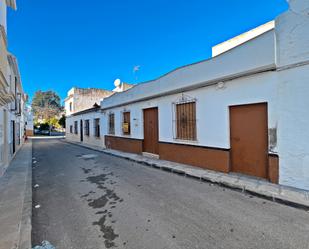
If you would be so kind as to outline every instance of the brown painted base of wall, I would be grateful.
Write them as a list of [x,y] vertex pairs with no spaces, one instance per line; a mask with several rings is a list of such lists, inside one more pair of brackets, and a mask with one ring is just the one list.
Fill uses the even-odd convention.
[[227,173],[229,172],[229,151],[222,149],[212,148],[197,146],[169,143],[159,142],[159,153],[160,159],[167,160],[190,165],[197,166],[203,168],[222,172]]
[[270,182],[277,184],[278,184],[279,180],[279,159],[278,155],[269,154],[269,161],[268,170],[269,178]]
[[26,130],[26,136],[33,136],[34,134],[33,130]]
[[129,138],[112,136],[105,136],[105,144],[106,148],[115,149],[113,150],[118,150],[131,153],[141,154],[143,151],[143,140]]
[[[225,149],[215,148],[198,146],[163,142],[159,142],[159,155],[160,159],[196,166],[202,168],[226,173],[230,173],[230,149]],[[106,148],[132,153],[139,154],[143,153],[143,140],[122,137],[110,136],[105,136],[105,142]],[[277,184],[279,180],[279,157],[276,155],[270,154],[269,157],[268,173],[269,177],[269,181]]]

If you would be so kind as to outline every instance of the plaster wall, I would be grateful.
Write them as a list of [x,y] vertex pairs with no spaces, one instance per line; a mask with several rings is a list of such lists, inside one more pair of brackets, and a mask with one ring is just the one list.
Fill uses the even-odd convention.
[[[66,118],[66,139],[69,141],[80,142],[80,120],[83,120],[83,125],[85,125],[85,120],[89,120],[89,136],[85,135],[85,129],[84,127],[83,134],[83,143],[95,146],[102,147],[103,147],[104,143],[104,137],[102,134],[103,131],[102,126],[102,121],[100,121],[100,134],[101,134],[100,138],[95,137],[94,124],[94,119],[99,118],[101,119],[102,115],[98,112],[90,112],[92,113],[88,113],[75,116],[70,116]],[[78,120],[78,134],[74,134],[74,122]],[[73,127],[73,133],[70,133],[70,128],[71,124]]]
[[[66,115],[68,116],[74,113],[82,111],[91,108],[95,103],[99,105],[101,100],[113,94],[113,93],[114,92],[105,90],[92,88],[87,89],[79,88],[73,88],[68,92],[68,96],[65,101],[65,105]],[[72,103],[72,110],[70,110],[70,103]]]
[[[182,94],[176,94],[149,100],[106,110],[102,117],[103,131],[104,135],[108,135],[108,114],[111,112],[115,114],[115,136],[119,136],[143,139],[143,109],[154,107],[158,107],[159,111],[159,140],[163,142],[181,143],[229,149],[230,148],[229,125],[229,106],[264,102],[268,102],[269,122],[269,128],[276,128],[277,124],[277,117],[276,112],[277,104],[275,100],[277,95],[276,86],[276,76],[274,72],[257,74],[253,76],[236,79],[232,81],[226,82],[223,88],[219,88],[215,85],[201,88],[196,90],[188,91],[183,93],[186,97],[196,99],[197,135],[197,141],[180,141],[174,138],[174,124],[173,120],[174,114],[173,107],[173,103],[181,99]],[[123,135],[121,130],[122,120],[122,111],[131,111],[131,136]],[[276,145],[271,149],[276,152]]]
[[309,189],[309,148],[308,144],[309,140],[309,76],[309,65],[298,67],[278,72],[278,78],[279,82],[278,89],[279,96],[278,103],[278,151],[280,155],[280,184],[292,186],[300,188]]
[[277,63],[278,67],[282,67],[297,63],[308,62],[309,60],[309,34],[308,30],[309,24],[309,0],[289,0],[289,10],[281,15],[276,19],[276,31]]

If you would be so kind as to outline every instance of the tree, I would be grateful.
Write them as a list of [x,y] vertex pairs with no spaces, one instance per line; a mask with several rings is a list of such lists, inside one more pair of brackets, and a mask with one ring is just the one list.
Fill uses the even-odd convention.
[[42,91],[40,90],[36,92],[34,97],[32,101],[32,109],[36,120],[46,121],[59,116],[63,109],[60,98],[55,92],[51,91]]
[[65,115],[62,115],[62,116],[59,120],[58,122],[59,124],[62,128],[67,128],[65,127],[66,119]]

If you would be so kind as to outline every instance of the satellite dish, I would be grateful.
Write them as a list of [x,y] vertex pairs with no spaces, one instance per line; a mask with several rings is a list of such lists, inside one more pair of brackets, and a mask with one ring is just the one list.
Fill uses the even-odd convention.
[[120,79],[116,79],[114,82],[115,87],[119,87],[121,84],[121,80]]

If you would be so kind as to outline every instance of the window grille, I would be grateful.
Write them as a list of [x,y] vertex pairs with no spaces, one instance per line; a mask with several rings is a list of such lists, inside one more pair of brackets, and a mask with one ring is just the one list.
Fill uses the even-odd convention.
[[124,135],[130,135],[130,112],[123,112],[123,117],[122,130]]
[[78,121],[74,121],[74,133],[77,134],[78,134]]
[[115,117],[114,113],[110,113],[109,116],[109,127],[108,125],[109,129],[109,134],[114,135],[115,133]]
[[88,136],[90,135],[89,122],[89,120],[85,120],[85,135]]
[[196,122],[197,122],[196,117],[196,100],[183,95],[180,101],[177,102],[173,104],[174,108],[174,133],[174,138],[182,140],[197,141]]
[[99,139],[100,135],[100,120],[101,119],[97,118],[95,119],[94,120],[94,131],[95,137],[98,137]]

